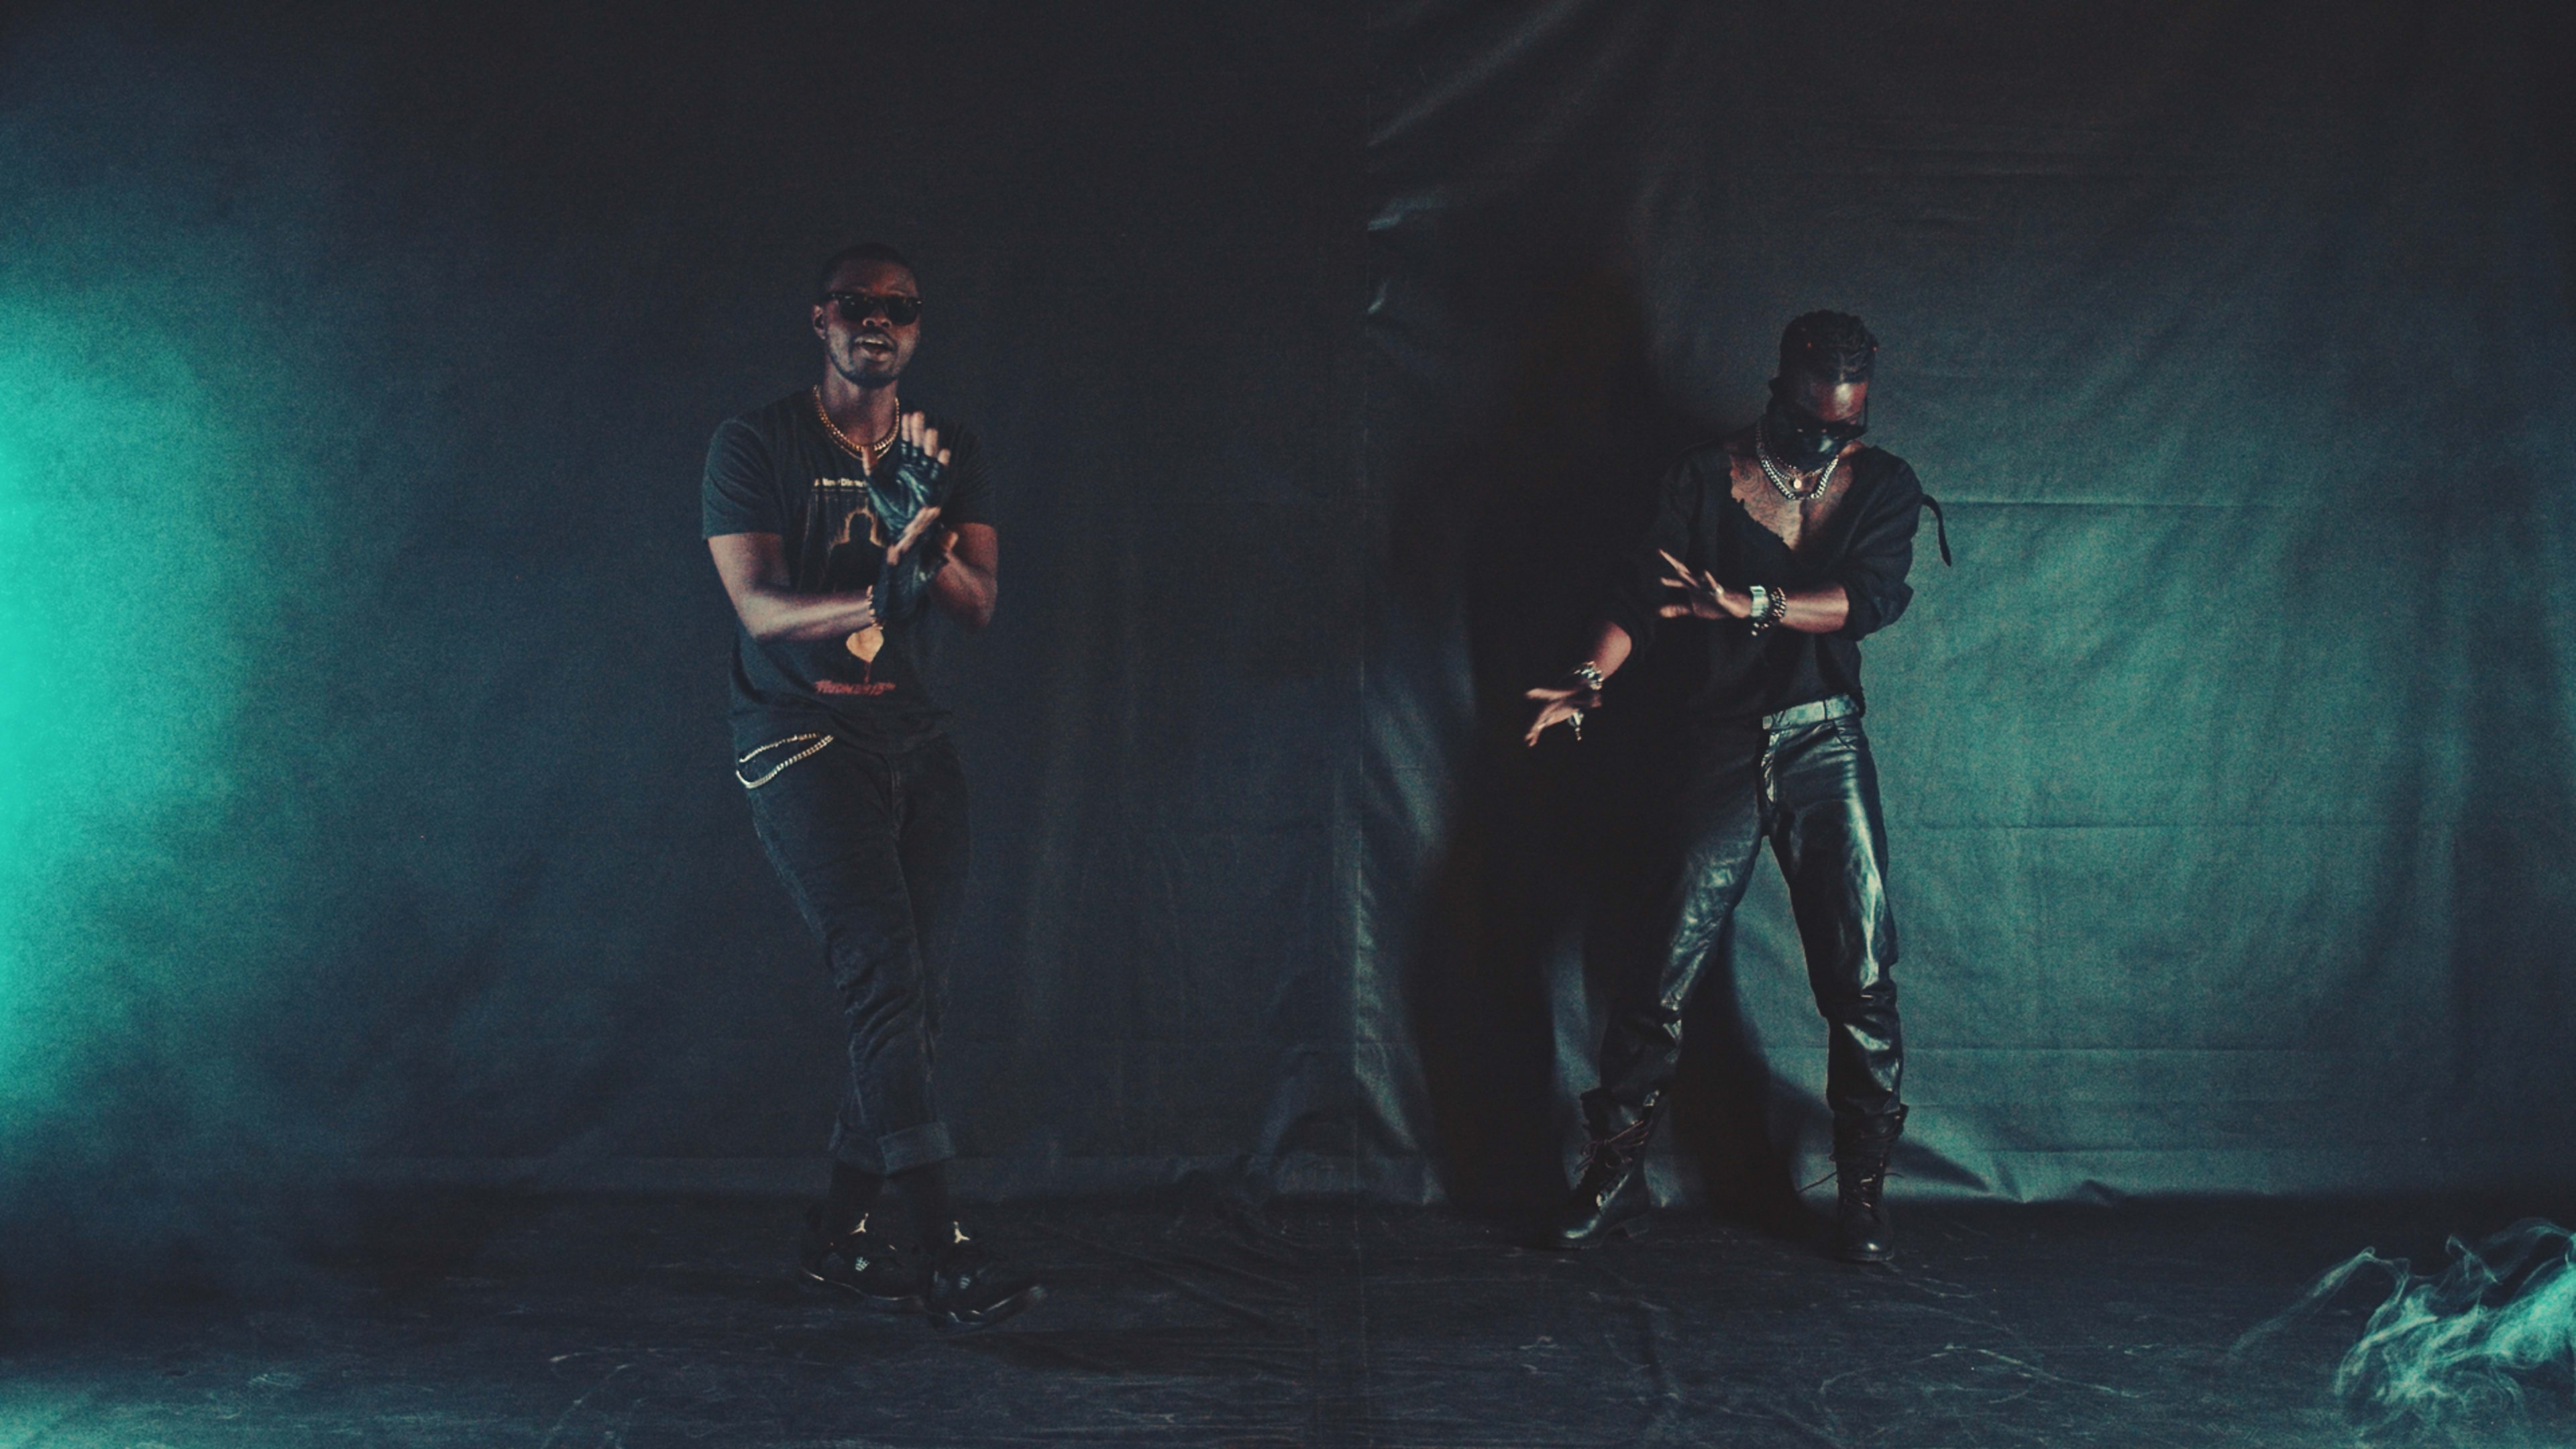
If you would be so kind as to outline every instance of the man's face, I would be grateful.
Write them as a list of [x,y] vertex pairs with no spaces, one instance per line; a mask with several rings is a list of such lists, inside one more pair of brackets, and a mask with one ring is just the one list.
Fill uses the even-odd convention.
[[1869,384],[1865,381],[1835,383],[1800,374],[1795,380],[1794,401],[1819,420],[1829,423],[1848,422],[1864,418]]
[[895,324],[883,307],[861,302],[854,306],[865,314],[855,321],[843,316],[843,298],[919,297],[918,284],[907,268],[888,262],[862,259],[845,262],[836,270],[826,291],[836,295],[814,305],[812,327],[825,346],[830,367],[854,386],[872,389],[891,385],[909,363],[919,342],[920,320],[917,313],[909,323]]

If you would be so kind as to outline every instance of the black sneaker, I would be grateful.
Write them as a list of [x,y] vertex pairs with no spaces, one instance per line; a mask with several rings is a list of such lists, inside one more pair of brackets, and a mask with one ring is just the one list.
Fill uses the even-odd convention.
[[823,1208],[818,1204],[808,1209],[800,1262],[806,1280],[854,1295],[870,1310],[892,1313],[920,1312],[926,1308],[926,1276],[919,1254],[904,1252],[870,1231],[866,1217],[845,1232],[831,1235],[823,1229]]
[[961,1225],[951,1225],[952,1242],[940,1247],[926,1288],[926,1310],[936,1330],[946,1335],[971,1332],[996,1324],[1043,1301],[1047,1291],[1033,1276],[1010,1267],[970,1237]]

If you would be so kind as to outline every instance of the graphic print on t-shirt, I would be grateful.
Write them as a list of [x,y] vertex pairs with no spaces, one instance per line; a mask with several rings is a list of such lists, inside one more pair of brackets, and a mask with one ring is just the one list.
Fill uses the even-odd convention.
[[[827,544],[821,584],[825,591],[854,593],[877,584],[887,540],[864,479],[818,478],[814,485],[815,507],[826,520],[836,511],[839,519],[821,530]],[[843,648],[861,663],[861,682],[821,678],[814,683],[820,694],[881,696],[894,690],[894,683],[873,680],[873,664],[884,643],[883,627],[873,624],[844,637]]]
[[887,543],[864,479],[820,478],[814,482],[814,505],[826,527],[820,530],[827,541],[821,589],[831,592],[856,592],[874,585]]

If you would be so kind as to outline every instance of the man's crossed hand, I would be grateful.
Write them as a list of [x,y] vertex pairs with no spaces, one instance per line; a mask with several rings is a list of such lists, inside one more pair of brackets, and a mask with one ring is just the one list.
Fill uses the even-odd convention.
[[[913,412],[902,415],[892,459],[905,496],[925,498],[931,496],[940,474],[951,461],[951,451],[940,446],[938,431],[928,424],[925,413]],[[900,561],[925,535],[936,522],[942,510],[935,505],[918,509],[886,552],[885,563],[890,568]],[[955,542],[953,531],[941,535],[934,546],[943,552]]]

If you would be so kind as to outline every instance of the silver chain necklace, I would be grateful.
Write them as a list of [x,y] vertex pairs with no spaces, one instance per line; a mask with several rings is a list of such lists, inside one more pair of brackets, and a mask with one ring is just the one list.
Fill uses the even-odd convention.
[[1788,468],[1774,459],[1767,446],[1767,418],[1756,418],[1756,448],[1758,461],[1769,482],[1784,499],[1794,502],[1812,501],[1826,490],[1843,456],[1839,450],[1816,475],[1812,484],[1801,486],[1808,475],[1802,471]]

